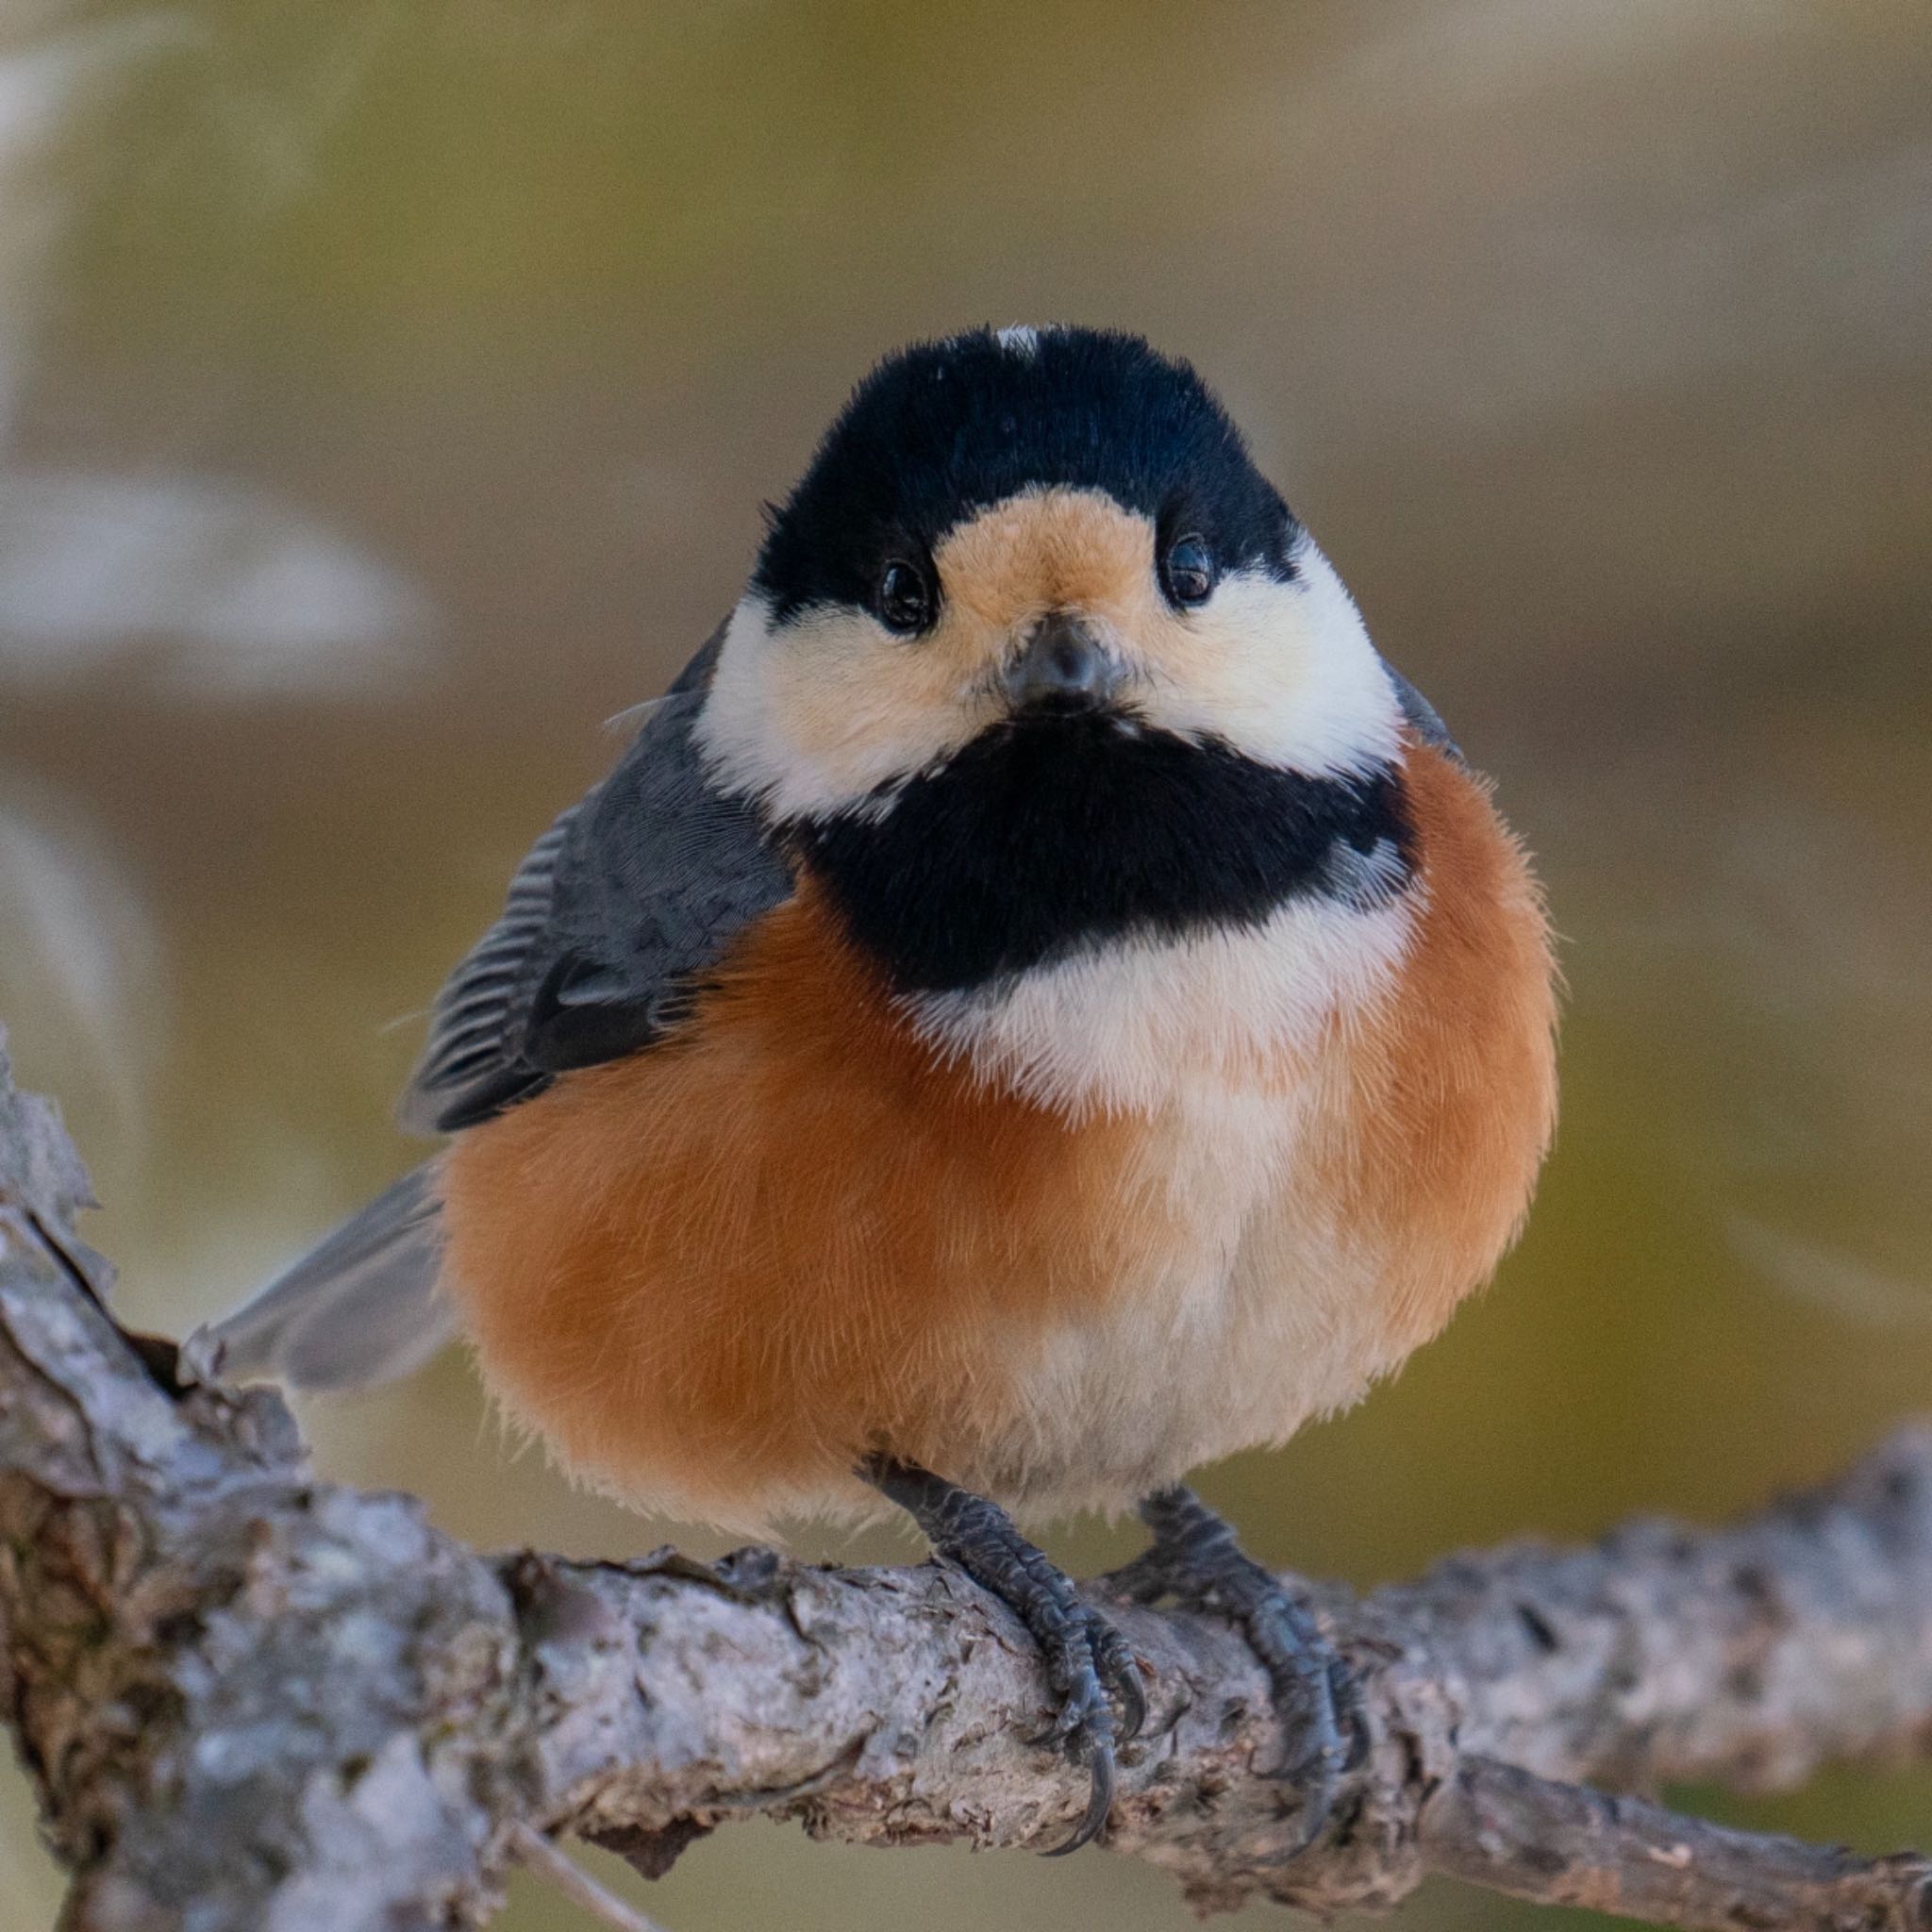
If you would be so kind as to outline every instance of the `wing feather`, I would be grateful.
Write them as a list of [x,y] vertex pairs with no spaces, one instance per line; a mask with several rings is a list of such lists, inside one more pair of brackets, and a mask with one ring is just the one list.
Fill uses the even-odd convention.
[[716,789],[696,744],[693,727],[706,697],[714,640],[658,703],[611,774],[557,820],[516,870],[502,916],[457,968],[434,1005],[429,1040],[398,1112],[404,1125],[428,1134],[475,1124],[544,1087],[558,1073],[640,1051],[678,1023],[703,976],[744,926],[792,894],[791,871],[751,806]]
[[503,916],[457,968],[433,1005],[429,1039],[398,1113],[405,1125],[422,1132],[442,1131],[444,1116],[470,1109],[498,1085],[491,1074],[516,1078],[515,1057],[510,1050],[526,993],[523,981],[543,947],[555,895],[557,867],[573,826],[589,798],[570,807],[539,840],[514,874]]
[[1385,659],[1384,664],[1404,716],[1423,742],[1443,752],[1459,763],[1465,762],[1462,752],[1435,708],[1420,690]]

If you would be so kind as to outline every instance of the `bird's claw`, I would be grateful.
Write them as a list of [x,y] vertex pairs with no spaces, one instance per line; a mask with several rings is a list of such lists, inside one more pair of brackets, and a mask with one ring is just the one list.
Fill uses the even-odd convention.
[[1122,1741],[1130,1741],[1140,1735],[1147,1720],[1148,1708],[1141,1659],[1113,1624],[1096,1611],[1083,1609],[1094,1660],[1101,1680],[1120,1707]]
[[1261,1776],[1295,1786],[1300,1798],[1297,1833],[1286,1855],[1292,1858],[1317,1841],[1331,1821],[1341,1778],[1365,1743],[1366,1732],[1351,1674],[1309,1613],[1264,1568],[1241,1552],[1229,1528],[1190,1491],[1178,1489],[1149,1499],[1141,1510],[1157,1537],[1155,1547],[1130,1570],[1129,1586],[1141,1594],[1163,1583],[1167,1594],[1226,1616],[1239,1626],[1267,1674],[1289,1742],[1283,1763]]
[[1088,1808],[1072,1837],[1053,1852],[1063,1856],[1094,1840],[1105,1824],[1116,1784],[1116,1702],[1120,1715],[1119,1737],[1132,1739],[1147,1717],[1141,1661],[1111,1624],[1081,1598],[1074,1583],[1021,1535],[1005,1510],[916,1464],[874,1454],[858,1464],[858,1474],[914,1516],[941,1558],[957,1565],[1006,1605],[1032,1637],[1041,1656],[1054,1700],[1055,1719],[1042,1740],[1091,1772]]
[[1090,1759],[1091,1779],[1089,1803],[1078,1826],[1064,1841],[1044,1851],[1041,1856],[1048,1857],[1060,1857],[1074,1853],[1098,1838],[1109,1815],[1115,1790],[1115,1761],[1110,1742],[1096,1747]]
[[1054,1721],[1040,1741],[1057,1746],[1072,1762],[1089,1767],[1091,1784],[1087,1809],[1073,1834],[1043,1856],[1063,1857],[1095,1840],[1106,1824],[1116,1788],[1116,1743],[1132,1740],[1145,1724],[1146,1702],[1138,1657],[1119,1633],[1101,1614],[1081,1603],[1049,1637],[1037,1632],[1058,1705]]

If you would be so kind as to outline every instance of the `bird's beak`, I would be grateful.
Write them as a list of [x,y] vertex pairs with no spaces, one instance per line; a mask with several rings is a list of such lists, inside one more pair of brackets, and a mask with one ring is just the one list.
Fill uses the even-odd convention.
[[1021,653],[1004,669],[1001,685],[1014,708],[1092,708],[1105,705],[1121,688],[1124,670],[1081,621],[1068,613],[1056,611],[1043,618],[1030,634]]

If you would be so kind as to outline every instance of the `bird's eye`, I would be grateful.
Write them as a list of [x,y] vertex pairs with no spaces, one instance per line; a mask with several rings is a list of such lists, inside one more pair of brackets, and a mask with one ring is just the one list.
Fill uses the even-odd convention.
[[1205,541],[1200,536],[1191,534],[1180,538],[1169,549],[1163,570],[1163,578],[1168,596],[1177,606],[1193,606],[1205,602],[1213,591],[1216,575],[1214,560]]
[[934,593],[924,572],[916,565],[901,559],[888,563],[879,575],[874,604],[879,619],[888,628],[902,634],[913,634],[926,629],[934,614]]

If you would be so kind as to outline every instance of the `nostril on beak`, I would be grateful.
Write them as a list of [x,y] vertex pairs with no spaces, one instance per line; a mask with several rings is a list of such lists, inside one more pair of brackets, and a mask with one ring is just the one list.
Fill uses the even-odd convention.
[[1101,704],[1119,685],[1119,669],[1089,630],[1074,617],[1058,612],[1048,615],[1035,629],[1019,658],[1008,668],[1005,680],[1008,695],[1016,705],[1045,703]]
[[1094,654],[1070,638],[1057,637],[1047,649],[1045,667],[1054,680],[1073,689],[1083,689],[1092,682],[1094,672]]

